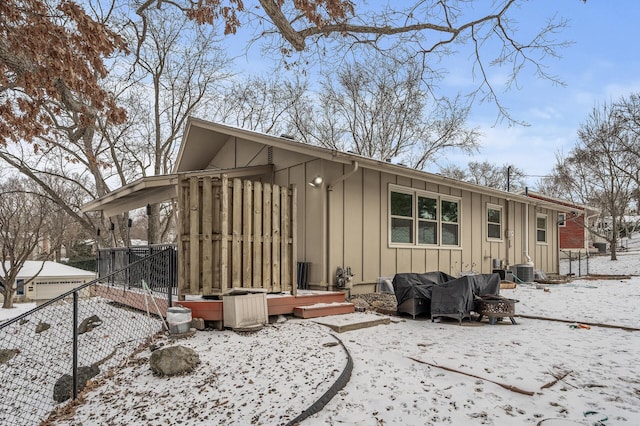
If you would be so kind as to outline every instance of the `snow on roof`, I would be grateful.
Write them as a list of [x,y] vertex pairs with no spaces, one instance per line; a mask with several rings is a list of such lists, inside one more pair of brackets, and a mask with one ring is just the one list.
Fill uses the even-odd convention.
[[94,272],[88,271],[52,261],[26,261],[19,273],[17,278],[21,279],[30,278],[36,275],[40,278],[78,277],[85,277],[94,278],[96,274]]

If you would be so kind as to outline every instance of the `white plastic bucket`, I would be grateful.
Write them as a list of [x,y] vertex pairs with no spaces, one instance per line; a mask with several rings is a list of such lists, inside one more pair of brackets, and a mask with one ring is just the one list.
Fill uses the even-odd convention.
[[183,307],[178,306],[176,307],[171,307],[167,309],[167,322],[169,326],[169,330],[170,334],[180,334],[187,333],[190,329],[191,319],[192,321],[191,309]]

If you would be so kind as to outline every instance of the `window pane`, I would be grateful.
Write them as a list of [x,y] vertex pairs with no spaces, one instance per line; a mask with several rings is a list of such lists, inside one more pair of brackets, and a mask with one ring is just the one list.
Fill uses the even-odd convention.
[[418,197],[418,218],[424,219],[437,220],[437,200],[432,198]]
[[538,230],[537,233],[537,242],[546,242],[546,231],[542,230]]
[[458,223],[458,202],[442,200],[442,221],[447,222]]
[[540,229],[546,229],[546,217],[537,217],[537,228]]
[[418,244],[437,244],[437,222],[419,221],[418,238]]
[[442,245],[458,245],[458,224],[442,224]]
[[413,204],[412,200],[413,198],[411,194],[400,193],[396,192],[391,192],[391,215],[398,216],[413,217]]
[[490,238],[494,238],[498,239],[501,238],[500,225],[493,224],[489,223],[491,224],[488,224],[488,237]]
[[391,218],[391,241],[395,243],[413,243],[413,220],[409,219]]
[[501,222],[500,214],[501,212],[500,210],[496,209],[489,208],[487,211],[487,218],[488,222],[500,224]]

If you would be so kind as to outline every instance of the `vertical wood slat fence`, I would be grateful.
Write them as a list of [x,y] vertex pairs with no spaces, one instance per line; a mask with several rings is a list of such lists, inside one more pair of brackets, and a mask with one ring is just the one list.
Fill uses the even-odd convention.
[[234,288],[251,288],[264,289],[270,292],[290,291],[295,295],[297,287],[295,254],[296,250],[296,186],[288,188],[270,184],[237,179],[229,180],[225,174],[219,178],[207,176],[189,176],[181,179],[178,186],[179,227],[178,249],[179,297],[182,301],[187,294],[222,295]]

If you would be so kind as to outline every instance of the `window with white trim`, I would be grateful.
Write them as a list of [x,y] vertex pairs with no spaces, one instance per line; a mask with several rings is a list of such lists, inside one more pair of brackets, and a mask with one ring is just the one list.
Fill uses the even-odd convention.
[[427,193],[422,191],[405,188],[390,186],[389,194],[389,205],[390,223],[389,238],[390,244],[425,245],[459,246],[460,240],[460,200],[456,198]]
[[402,192],[392,191],[390,195],[391,242],[396,243],[403,243],[412,244],[414,241],[413,237],[414,231],[413,194]]
[[547,243],[547,215],[536,215],[536,239],[537,243]]
[[559,213],[558,216],[558,226],[561,227],[565,227],[566,225],[566,214],[564,213]]
[[497,205],[487,204],[487,213],[486,217],[487,221],[487,238],[491,240],[502,240],[502,207]]

